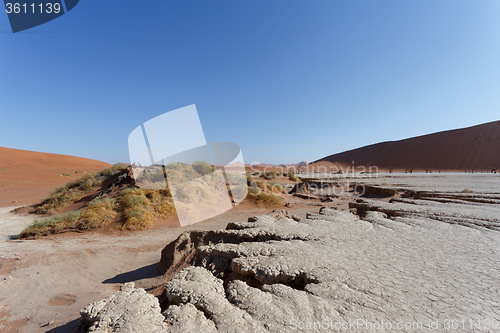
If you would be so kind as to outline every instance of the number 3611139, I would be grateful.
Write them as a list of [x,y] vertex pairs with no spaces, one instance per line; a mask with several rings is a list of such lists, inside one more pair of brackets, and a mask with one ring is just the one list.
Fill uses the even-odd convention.
[[47,14],[54,13],[58,14],[61,10],[61,5],[58,3],[44,3],[46,4],[41,3],[37,5],[33,3],[29,4],[25,3],[22,4],[18,3],[6,3],[6,12],[9,14],[13,13],[17,14],[19,13],[28,14],[33,13],[31,14],[40,13],[40,14],[47,13]]

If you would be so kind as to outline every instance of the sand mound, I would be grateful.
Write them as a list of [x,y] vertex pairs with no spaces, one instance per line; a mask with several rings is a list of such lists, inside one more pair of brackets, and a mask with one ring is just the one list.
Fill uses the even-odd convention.
[[[217,202],[217,192],[228,191],[229,185],[221,182],[214,176],[217,172],[210,172],[204,177],[196,170],[201,165],[174,165],[165,167],[179,174],[178,178],[182,180],[180,186],[175,187],[175,182],[170,181],[171,187],[165,182],[163,169],[156,166],[145,168],[135,180],[131,166],[117,165],[100,171],[86,174],[59,187],[39,203],[14,209],[16,213],[29,213],[43,215],[43,219],[38,219],[20,233],[18,237],[33,239],[43,236],[75,231],[80,232],[101,229],[139,230],[146,229],[160,221],[180,227],[180,218],[174,220],[180,209],[186,208],[191,209],[196,208],[200,212],[204,212]],[[247,185],[250,193],[247,200],[253,207],[282,207],[286,201],[277,195],[287,196],[285,188],[282,184],[251,181],[243,178],[244,185],[239,185],[236,189],[245,187],[240,199],[245,199]],[[206,163],[206,168],[211,171],[212,167]],[[234,199],[236,191],[231,191]],[[193,177],[188,182],[186,177]],[[185,209],[183,213],[191,213]],[[264,188],[255,187],[260,185]]]
[[16,206],[36,203],[46,196],[57,187],[63,185],[69,181],[80,177],[83,173],[87,173],[100,170],[110,166],[110,164],[94,160],[78,157],[64,155],[44,153],[13,149],[0,147],[0,207]]
[[339,166],[352,166],[353,160],[355,166],[377,166],[381,172],[390,169],[401,171],[412,169],[416,171],[423,171],[427,170],[435,172],[440,170],[445,171],[485,171],[500,170],[500,121],[497,121],[471,127],[435,133],[403,140],[379,143],[328,156],[316,161],[310,166],[310,170],[323,166],[329,167],[335,164]]

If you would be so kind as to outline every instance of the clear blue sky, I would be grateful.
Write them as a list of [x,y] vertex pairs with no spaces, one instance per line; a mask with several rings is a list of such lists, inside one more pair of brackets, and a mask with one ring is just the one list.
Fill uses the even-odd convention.
[[464,127],[500,119],[500,0],[343,1],[339,0],[187,0],[107,1],[82,0],[75,9],[58,19],[25,32],[12,35],[6,14],[0,14],[0,146],[88,157],[113,163],[128,160],[127,137],[136,126],[162,113],[195,103],[208,141],[228,141],[241,145],[246,162],[294,163],[303,160],[314,160],[330,154],[382,141],[396,140],[448,129]]

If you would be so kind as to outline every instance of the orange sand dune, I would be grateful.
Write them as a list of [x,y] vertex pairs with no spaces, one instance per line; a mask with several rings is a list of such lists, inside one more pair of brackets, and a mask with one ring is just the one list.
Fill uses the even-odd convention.
[[355,166],[377,166],[381,172],[390,169],[397,171],[403,171],[412,168],[416,171],[430,170],[434,172],[439,171],[463,171],[467,170],[484,171],[491,171],[500,168],[500,121],[488,123],[466,128],[446,131],[431,134],[397,141],[379,143],[328,156],[314,162],[313,167],[332,165],[347,165],[352,166],[352,160]]
[[[94,160],[71,156],[36,152],[6,148],[0,147],[0,207],[15,206],[37,203],[57,187],[81,176],[83,172],[90,172],[100,170],[110,166],[110,164]],[[67,176],[60,176],[64,173],[70,174],[73,177]]]

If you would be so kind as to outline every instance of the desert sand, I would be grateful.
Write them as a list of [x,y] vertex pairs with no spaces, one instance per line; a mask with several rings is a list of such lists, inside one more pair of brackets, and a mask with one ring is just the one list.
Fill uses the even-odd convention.
[[[0,207],[17,206],[36,203],[46,196],[57,187],[65,184],[73,179],[80,177],[83,172],[91,172],[101,170],[110,166],[110,164],[94,160],[78,157],[64,155],[44,153],[13,149],[0,147]],[[68,174],[68,176],[62,174]]]
[[500,172],[500,121],[496,121],[471,127],[435,133],[397,141],[384,142],[371,145],[328,156],[318,160],[308,166],[311,172],[321,166],[329,168],[342,166],[345,173],[346,167],[371,166],[377,166],[382,173],[390,170],[403,172],[410,169],[421,172],[427,170],[434,172],[445,171],[483,171],[490,172],[494,169]]

